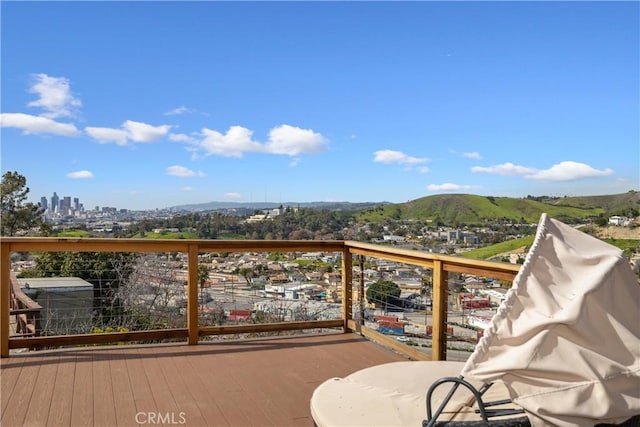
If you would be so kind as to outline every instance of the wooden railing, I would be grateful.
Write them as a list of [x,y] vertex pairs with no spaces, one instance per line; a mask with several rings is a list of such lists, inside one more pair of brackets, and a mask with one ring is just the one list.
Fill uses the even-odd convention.
[[15,274],[11,271],[10,279],[11,283],[10,302],[10,315],[15,316],[16,322],[15,331],[17,336],[21,337],[30,336],[36,336],[39,332],[39,320],[42,307],[26,295],[20,287]]
[[[355,331],[418,359],[424,359],[425,355],[378,333],[353,320],[352,312],[353,300],[353,255],[389,260],[433,269],[433,303],[432,360],[446,360],[447,278],[449,272],[470,274],[512,281],[517,273],[519,266],[511,264],[472,260],[456,257],[348,241],[290,241],[241,240],[173,240],[46,238],[7,237],[0,240],[0,356],[8,357],[11,349],[82,345],[127,341],[138,341],[168,339],[184,339],[191,345],[198,344],[200,337],[210,335],[265,332],[304,329],[342,327],[345,333]],[[186,328],[40,337],[10,337],[9,330],[10,318],[11,252],[98,252],[183,253],[187,255],[187,295]],[[220,252],[338,252],[342,254],[342,319],[241,325],[205,326],[198,324],[198,254]],[[362,291],[356,296],[362,299]]]

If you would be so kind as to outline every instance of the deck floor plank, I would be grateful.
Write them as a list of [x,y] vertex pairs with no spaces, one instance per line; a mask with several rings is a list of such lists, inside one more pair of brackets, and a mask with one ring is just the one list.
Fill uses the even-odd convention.
[[147,361],[142,359],[139,353],[140,349],[135,349],[135,352],[130,357],[126,359],[126,364],[136,410],[136,415],[140,413],[149,414],[157,414],[159,410],[153,397],[153,393],[149,383],[148,378],[145,372],[143,363]]
[[248,415],[248,412],[252,412],[256,409],[245,404],[245,396],[242,390],[234,379],[228,367],[228,361],[225,354],[210,353],[217,355],[214,357],[199,357],[192,360],[195,371],[200,373],[207,393],[203,398],[211,403],[215,403],[221,412],[222,419],[215,420],[209,420],[214,425],[251,425],[251,419]]
[[149,416],[161,417],[164,425],[185,423],[190,426],[293,426],[309,426],[313,424],[309,409],[309,402],[314,389],[322,382],[332,377],[343,376],[372,365],[407,359],[354,334],[329,333],[236,340],[225,338],[215,341],[203,341],[194,346],[183,344],[103,346],[33,352],[12,355],[2,362],[3,426],[42,425],[59,427],[70,426],[130,426],[152,424]]
[[[248,383],[247,393],[251,396],[251,400],[264,407],[264,411],[274,426],[283,425],[313,425],[309,415],[308,405],[304,406],[296,403],[298,399],[297,394],[307,392],[299,387],[305,385],[299,382],[292,386],[289,380],[291,374],[299,364],[303,363],[307,356],[304,352],[300,353],[300,348],[294,347],[287,352],[286,357],[266,357],[260,358],[246,368],[243,374],[254,379],[256,386]],[[278,380],[273,382],[273,372],[280,372]]]
[[23,363],[17,378],[15,378],[16,384],[9,398],[4,412],[2,416],[2,426],[23,425],[27,414],[30,401],[36,384],[40,369],[42,358],[38,358],[29,362],[29,369],[25,369],[25,365]]
[[76,352],[60,353],[58,361],[58,368],[56,372],[56,377],[50,404],[50,409],[47,424],[51,426],[64,426],[71,425],[71,404],[73,400],[73,387],[75,376]]
[[175,399],[172,389],[174,386],[175,379],[173,375],[166,376],[165,372],[162,370],[162,366],[165,362],[162,356],[157,353],[153,348],[141,348],[140,353],[143,361],[143,366],[156,406],[160,409],[155,419],[167,420],[168,424],[179,423],[181,410]]
[[93,351],[93,368],[92,372],[93,386],[93,400],[94,426],[99,427],[113,427],[117,424],[115,400],[111,372],[110,361],[109,357],[100,351]]
[[207,425],[207,419],[198,405],[198,395],[193,393],[196,387],[197,376],[192,373],[179,368],[176,359],[185,357],[181,355],[159,360],[159,368],[162,372],[167,383],[167,386],[177,406],[177,413],[173,415],[175,421],[179,423],[182,419],[186,422],[187,413],[189,415],[188,422],[192,425]]
[[[190,395],[198,409],[198,411],[206,421],[200,425],[222,426],[226,426],[230,425],[224,417],[221,409],[212,397],[210,397],[206,379],[195,367],[195,362],[198,357],[206,357],[196,354],[191,355],[183,355],[172,358],[173,366],[175,366],[176,370],[187,383],[189,388]],[[184,406],[185,416],[189,425],[197,425],[194,420],[192,423],[191,413],[188,410],[188,406]]]
[[[265,426],[287,425],[279,421],[280,415],[277,410],[279,408],[273,402],[256,395],[256,391],[264,390],[270,387],[269,381],[265,382],[263,376],[257,374],[258,369],[263,366],[264,357],[260,357],[260,352],[255,351],[247,354],[247,357],[252,356],[249,363],[244,363],[240,359],[227,355],[225,362],[232,376],[232,380],[236,383],[240,393],[244,395],[243,399],[245,403],[244,408],[249,419],[253,421],[251,425],[257,425],[256,420],[259,420]],[[265,369],[270,370],[271,366]],[[272,377],[270,382],[274,382]]]
[[0,406],[1,414],[6,414],[7,405],[9,404],[9,400],[18,381],[22,367],[25,362],[24,358],[15,357],[13,358],[5,358],[0,361],[0,400],[1,404]]
[[[71,425],[88,426],[93,425],[94,400],[93,391],[93,375],[92,371],[93,367],[93,357],[77,359],[74,383],[71,416]],[[86,354],[92,356],[92,352],[86,352]]]
[[34,387],[34,391],[29,402],[29,407],[24,422],[25,426],[47,426],[51,403],[53,396],[53,391],[58,369],[58,358],[54,357],[52,358],[47,358],[46,363],[42,363],[39,370],[37,381]]
[[[124,351],[118,357],[112,350],[103,352],[103,356],[109,360],[109,367],[113,397],[113,405],[115,409],[116,426],[128,426],[133,424],[137,413],[133,391],[131,385],[126,360],[130,357],[132,352],[128,350]],[[96,418],[96,424],[101,424],[102,420]]]

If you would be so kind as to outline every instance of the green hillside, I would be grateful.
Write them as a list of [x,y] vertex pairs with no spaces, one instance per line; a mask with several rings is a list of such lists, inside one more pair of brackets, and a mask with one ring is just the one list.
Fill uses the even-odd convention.
[[622,212],[635,209],[636,211],[640,209],[640,192],[631,191],[626,193],[611,195],[569,197],[553,199],[549,199],[544,202],[556,206],[565,206],[578,207],[587,209],[592,208],[596,208],[603,209],[610,212],[614,212],[618,211]]
[[472,250],[470,251],[459,254],[461,257],[480,260],[493,260],[497,256],[515,251],[526,252],[532,244],[534,240],[534,235],[511,240],[489,246]]
[[517,198],[484,196],[465,194],[434,195],[399,204],[386,205],[360,211],[356,216],[358,220],[374,222],[393,220],[429,220],[449,225],[481,225],[487,222],[506,221],[536,223],[544,211],[553,217],[568,223],[581,221],[607,214],[617,214],[625,210],[640,208],[640,192],[630,192],[618,195],[556,198]]

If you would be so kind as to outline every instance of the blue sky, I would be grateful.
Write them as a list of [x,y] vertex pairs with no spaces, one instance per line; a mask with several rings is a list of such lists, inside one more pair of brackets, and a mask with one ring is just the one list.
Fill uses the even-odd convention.
[[53,195],[79,197],[85,207],[106,206],[134,209],[149,209],[213,201],[263,202],[350,201],[403,202],[434,194],[459,193],[516,197],[614,194],[640,189],[640,135],[639,2],[26,2],[1,2],[1,155],[1,172],[17,171],[26,177],[32,201]]

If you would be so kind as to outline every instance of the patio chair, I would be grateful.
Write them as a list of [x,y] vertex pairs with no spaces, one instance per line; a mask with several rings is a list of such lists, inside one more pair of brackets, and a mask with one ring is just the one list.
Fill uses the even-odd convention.
[[467,362],[398,362],[380,365],[355,372],[347,377],[329,379],[316,388],[310,402],[311,413],[316,426],[493,426],[561,426],[640,426],[640,286],[627,261],[619,249],[543,214],[540,220],[534,241],[511,288]]

